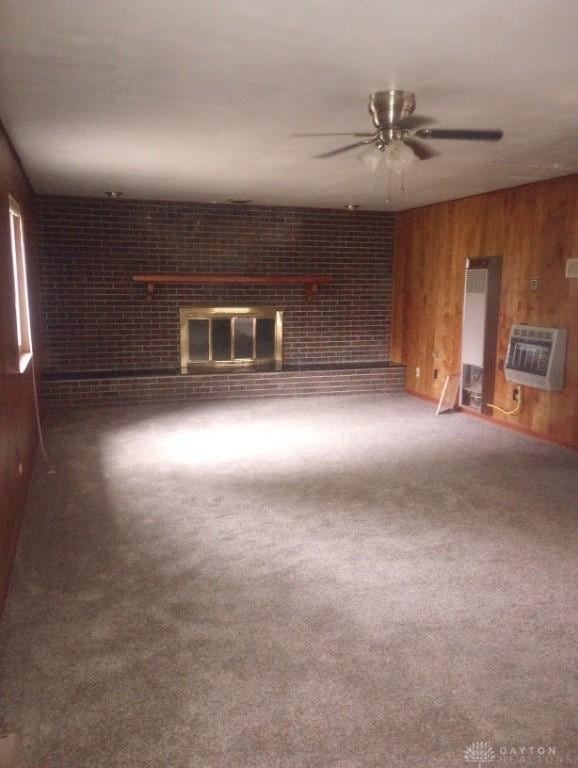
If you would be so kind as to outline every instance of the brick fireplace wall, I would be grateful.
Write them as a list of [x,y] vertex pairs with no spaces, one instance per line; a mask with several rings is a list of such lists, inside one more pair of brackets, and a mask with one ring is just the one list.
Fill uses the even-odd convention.
[[[45,339],[45,371],[51,374],[94,371],[176,370],[179,365],[179,306],[269,306],[284,310],[284,361],[291,364],[388,361],[392,296],[393,216],[386,213],[263,207],[235,207],[220,205],[39,196],[37,202],[41,298]],[[321,288],[317,299],[308,304],[302,287],[226,286],[159,286],[151,303],[145,300],[145,286],[131,283],[132,274],[141,272],[178,272],[260,274],[297,274],[326,273],[333,276],[333,285]]]

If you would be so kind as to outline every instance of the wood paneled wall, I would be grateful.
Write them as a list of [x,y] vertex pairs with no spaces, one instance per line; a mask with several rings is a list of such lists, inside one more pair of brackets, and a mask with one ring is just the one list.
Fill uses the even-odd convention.
[[[459,371],[465,265],[466,259],[502,255],[502,271],[497,361],[505,359],[510,328],[513,322],[568,328],[568,342],[565,389],[559,394],[525,387],[522,412],[513,418],[496,413],[493,418],[563,443],[578,445],[578,280],[564,278],[565,259],[578,257],[578,176],[575,175],[398,213],[395,242],[392,359],[407,364],[407,389],[427,397],[438,397],[446,374]],[[494,401],[503,407],[512,408],[512,385],[506,382],[502,371],[496,370]],[[532,278],[539,279],[539,290],[531,291],[529,285]]]
[[[22,212],[29,270],[33,273],[34,260],[33,195],[3,129],[0,124],[0,611],[2,606],[22,515],[36,441],[36,432],[31,367],[21,375],[18,371],[18,363],[11,247],[10,239],[8,197],[9,193],[19,202]],[[34,277],[32,273],[29,280],[33,318],[34,323],[35,290]]]

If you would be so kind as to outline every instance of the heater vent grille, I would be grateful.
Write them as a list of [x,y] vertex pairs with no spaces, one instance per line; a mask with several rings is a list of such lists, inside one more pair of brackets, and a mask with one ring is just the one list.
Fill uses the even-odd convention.
[[477,293],[485,293],[487,289],[488,270],[484,269],[468,269],[466,272],[466,294]]
[[537,339],[551,340],[554,335],[554,330],[542,330],[534,327],[530,327],[516,326],[516,335],[519,337],[524,337],[532,340]]
[[544,328],[535,326],[513,325],[511,331],[505,367],[506,380],[513,382],[551,391],[562,391],[563,383],[565,361],[566,329]]

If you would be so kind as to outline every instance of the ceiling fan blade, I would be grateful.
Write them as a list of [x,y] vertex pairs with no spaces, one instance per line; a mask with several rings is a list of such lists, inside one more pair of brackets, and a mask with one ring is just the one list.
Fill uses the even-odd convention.
[[458,129],[419,129],[414,134],[417,138],[424,139],[439,139],[462,140],[489,141],[499,141],[503,136],[502,130],[480,130]]
[[318,159],[322,159],[327,158],[349,151],[365,145],[372,144],[374,141],[373,137],[372,139],[360,141],[319,155],[315,156]]
[[405,138],[405,143],[411,148],[418,159],[423,160],[429,159],[438,156],[439,152],[431,147],[414,138]]
[[434,118],[418,115],[410,115],[399,123],[400,126],[405,129],[412,129],[431,124],[431,123],[435,122]]
[[378,135],[375,133],[370,133],[366,132],[362,133],[346,132],[341,132],[337,133],[300,133],[292,134],[293,137],[318,137],[341,136],[349,136],[362,138],[363,137],[372,137]]

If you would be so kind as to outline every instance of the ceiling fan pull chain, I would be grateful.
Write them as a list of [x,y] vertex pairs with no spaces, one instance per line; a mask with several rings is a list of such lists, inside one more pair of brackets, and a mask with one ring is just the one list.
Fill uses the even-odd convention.
[[391,183],[392,171],[391,167],[388,167],[387,170],[386,196],[386,205],[390,205],[391,191]]

